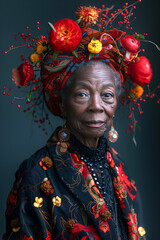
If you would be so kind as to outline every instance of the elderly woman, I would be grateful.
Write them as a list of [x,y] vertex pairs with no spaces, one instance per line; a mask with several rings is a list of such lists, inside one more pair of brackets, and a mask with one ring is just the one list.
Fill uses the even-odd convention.
[[[7,224],[6,239],[34,239],[38,240],[45,239],[68,239],[95,240],[93,239],[132,240],[145,239],[145,231],[143,227],[139,197],[134,181],[130,179],[124,164],[117,153],[110,147],[104,134],[111,127],[109,134],[109,139],[114,141],[117,137],[117,133],[113,127],[113,119],[117,104],[117,98],[121,91],[121,86],[125,83],[126,64],[114,44],[123,34],[122,32],[110,32],[110,42],[107,38],[103,41],[102,33],[90,29],[83,32],[80,42],[87,46],[90,41],[94,52],[85,47],[78,51],[78,57],[61,52],[60,56],[56,56],[49,51],[45,56],[41,69],[41,75],[44,87],[44,96],[49,108],[53,113],[66,119],[66,124],[57,128],[45,146],[28,159],[23,162],[16,174],[16,180],[8,198],[8,204],[6,212]],[[56,43],[52,42],[52,31],[49,36],[51,49],[57,53],[55,49]],[[97,43],[93,38],[93,34],[100,40],[96,40],[100,46],[98,54],[94,49]],[[137,46],[137,42],[134,42],[134,46]],[[66,30],[64,34],[69,34]],[[104,37],[108,36],[107,32]]]
[[29,159],[22,163],[19,170],[16,175],[16,181],[10,195],[10,204],[7,210],[7,229],[8,239],[124,239],[139,239],[138,227],[142,226],[137,203],[137,190],[133,183],[129,178],[124,169],[123,163],[108,145],[104,134],[111,124],[117,104],[117,93],[120,87],[120,80],[112,68],[99,61],[99,62],[90,61],[89,63],[83,65],[73,74],[72,79],[62,93],[63,98],[62,109],[66,119],[66,126],[57,129],[44,148],[40,150]]

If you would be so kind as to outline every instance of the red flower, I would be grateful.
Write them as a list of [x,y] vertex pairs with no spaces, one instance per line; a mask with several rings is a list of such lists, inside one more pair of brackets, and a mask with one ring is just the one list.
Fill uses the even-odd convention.
[[[119,167],[116,167],[116,170],[118,175],[117,180],[117,184],[120,183],[125,186],[123,187],[127,190],[128,194],[131,198],[133,201],[136,198],[137,194],[137,190],[133,183],[132,182],[128,180],[128,176],[126,176],[123,170],[123,169],[121,162]],[[121,188],[122,192],[121,193],[123,192],[123,188]],[[120,185],[117,185],[117,187],[120,187]],[[115,184],[114,188],[116,186]]]
[[135,53],[137,53],[139,48],[140,42],[132,36],[130,35],[126,35],[126,36],[120,39],[120,43],[122,46],[123,47],[127,50],[126,51],[133,53],[137,54]]
[[110,166],[110,167],[114,167],[115,165],[115,164],[110,152],[107,152],[107,160]]
[[47,157],[42,158],[39,163],[39,165],[44,169],[42,170],[47,170],[47,169],[52,167],[53,166],[53,162],[50,158],[46,156]]
[[45,181],[42,185],[41,183],[40,189],[48,196],[52,194],[53,194],[54,190],[52,186],[50,181],[49,180]]
[[58,52],[70,52],[76,49],[78,46],[82,38],[82,35],[81,30],[77,23],[74,21],[70,19],[62,19],[60,20],[54,24],[55,31],[52,29],[50,30],[49,35],[49,43],[52,50]]
[[130,221],[128,223],[129,229],[128,227],[129,232],[129,236],[133,236],[134,237],[133,239],[137,240],[139,239],[139,235],[137,227],[137,216],[135,212],[134,214],[134,209],[131,209],[131,213],[128,214],[128,218],[126,218]]
[[128,65],[128,74],[130,77],[133,83],[142,86],[146,84],[149,84],[152,77],[152,69],[149,60],[144,56],[140,56],[135,59],[135,61]]
[[23,237],[23,240],[33,240],[33,238],[31,237],[28,238],[26,235]]
[[13,74],[12,79],[18,87],[25,86],[27,86],[27,83],[31,81],[34,77],[34,72],[33,67],[28,63],[30,62],[26,61],[20,65],[17,69],[15,68],[12,70]]

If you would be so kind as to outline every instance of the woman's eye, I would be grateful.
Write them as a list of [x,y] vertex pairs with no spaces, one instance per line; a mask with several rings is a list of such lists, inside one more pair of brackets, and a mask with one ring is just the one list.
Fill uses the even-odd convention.
[[107,98],[112,97],[113,97],[113,94],[108,92],[104,93],[103,96]]
[[81,97],[81,98],[89,96],[88,95],[88,94],[84,92],[80,92],[76,94],[77,97]]

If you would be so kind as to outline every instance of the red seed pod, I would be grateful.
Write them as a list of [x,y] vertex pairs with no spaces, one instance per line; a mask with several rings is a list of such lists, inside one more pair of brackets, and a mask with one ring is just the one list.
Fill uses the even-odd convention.
[[3,93],[4,96],[6,94],[4,90]]
[[128,115],[128,119],[129,119],[133,116],[133,112],[132,112]]
[[20,108],[22,106],[18,105],[17,104],[17,108]]
[[134,107],[132,107],[131,110],[134,111]]
[[7,51],[3,52],[6,54],[7,54]]
[[138,112],[141,114],[143,114],[143,111]]
[[39,25],[39,21],[37,21],[37,25]]
[[159,104],[160,102],[159,100],[157,100],[157,104]]
[[140,105],[140,103],[135,104],[137,105],[138,108]]

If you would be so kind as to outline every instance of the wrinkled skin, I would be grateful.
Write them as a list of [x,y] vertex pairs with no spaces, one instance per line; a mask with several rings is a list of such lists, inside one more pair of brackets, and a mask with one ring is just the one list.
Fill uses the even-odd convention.
[[76,72],[73,81],[67,89],[66,99],[63,104],[66,117],[67,127],[82,143],[91,148],[96,148],[98,144],[99,137],[101,137],[111,124],[114,113],[116,109],[117,104],[116,93],[116,88],[114,76],[111,70],[106,68],[103,64],[97,62],[97,63],[83,67],[83,69]]

